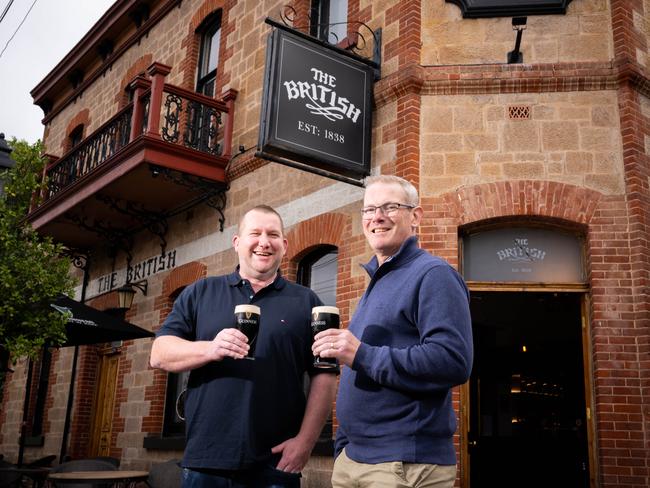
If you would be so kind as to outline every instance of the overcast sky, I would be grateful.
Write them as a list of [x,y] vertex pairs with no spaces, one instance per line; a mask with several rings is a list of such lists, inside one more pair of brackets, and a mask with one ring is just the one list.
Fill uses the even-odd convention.
[[[35,0],[14,0],[6,15],[0,23],[0,52],[4,51],[0,58],[0,132],[5,133],[7,140],[14,136],[32,143],[42,138],[43,128],[41,121],[44,115],[41,109],[34,104],[30,92],[65,56],[109,8],[116,0]],[[33,8],[7,47],[8,42],[33,4]],[[0,16],[4,10],[11,0],[0,0]]]

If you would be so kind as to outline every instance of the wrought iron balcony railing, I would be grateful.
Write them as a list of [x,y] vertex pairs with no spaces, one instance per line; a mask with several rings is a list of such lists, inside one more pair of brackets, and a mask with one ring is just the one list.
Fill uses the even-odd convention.
[[181,146],[217,157],[222,161],[229,160],[232,134],[232,116],[236,91],[230,91],[224,97],[223,101],[215,100],[197,93],[164,83],[164,77],[171,71],[168,67],[155,62],[149,69],[151,81],[139,76],[131,85],[134,93],[133,101],[122,109],[108,121],[65,155],[49,164],[44,171],[49,185],[42,196],[42,203],[52,198],[111,160],[140,137],[144,136],[162,140],[171,145]]

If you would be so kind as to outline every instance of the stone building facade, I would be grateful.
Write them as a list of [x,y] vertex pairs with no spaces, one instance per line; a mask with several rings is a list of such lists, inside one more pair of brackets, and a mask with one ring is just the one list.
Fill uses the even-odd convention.
[[[571,0],[563,13],[528,15],[521,45],[524,63],[506,64],[515,39],[510,14],[471,18],[471,2],[435,0],[347,0],[348,41],[361,22],[381,34],[381,76],[374,86],[371,173],[400,175],[418,186],[425,215],[419,230],[421,247],[447,260],[464,274],[471,291],[477,356],[471,382],[453,391],[460,426],[456,437],[459,465],[457,487],[489,486],[488,468],[532,485],[539,469],[555,474],[559,486],[645,487],[650,484],[650,331],[648,288],[650,268],[650,0]],[[55,162],[77,147],[71,137],[81,127],[81,144],[131,103],[138,74],[153,87],[155,76],[182,90],[196,91],[206,19],[219,19],[218,59],[212,99],[232,98],[230,154],[222,170],[226,183],[223,231],[215,208],[201,203],[169,217],[163,259],[160,239],[145,230],[134,235],[129,262],[148,286],[126,313],[127,320],[153,332],[161,326],[179,291],[199,278],[231,272],[237,261],[230,242],[239,218],[254,204],[270,204],[283,215],[290,245],[281,270],[290,280],[300,279],[300,270],[333,249],[336,260],[335,302],[346,325],[369,280],[359,265],[371,257],[361,226],[362,188],[255,157],[264,84],[267,16],[280,20],[283,3],[228,0],[153,0],[145,4],[132,0],[118,0],[92,30],[31,93],[45,110],[44,144]],[[81,348],[67,452],[72,456],[108,455],[122,459],[122,467],[144,468],[183,453],[170,414],[168,374],[149,368],[150,339]],[[484,246],[486,236],[538,235],[549,259],[577,248],[581,258],[566,265],[574,270],[573,279],[507,278],[480,265],[490,259]],[[53,349],[42,407],[42,427],[23,450],[26,460],[60,452],[73,350]],[[92,260],[84,298],[96,309],[116,309],[118,286],[125,281],[128,252],[96,242],[90,249]],[[9,459],[18,455],[28,362],[21,360],[7,377],[0,412],[0,451]],[[50,221],[80,204],[98,188],[80,179],[59,211],[32,216],[47,235]],[[304,474],[304,487],[327,486],[333,458],[325,451],[314,454]],[[295,27],[308,32],[310,1],[294,1]]]

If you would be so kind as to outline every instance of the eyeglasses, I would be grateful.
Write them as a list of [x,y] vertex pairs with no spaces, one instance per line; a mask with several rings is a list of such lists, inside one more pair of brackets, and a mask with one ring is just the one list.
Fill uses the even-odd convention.
[[389,202],[379,206],[370,206],[362,208],[361,212],[363,219],[369,220],[373,218],[377,210],[379,209],[381,213],[387,216],[392,216],[401,208],[406,208],[411,209],[416,207],[413,205]]

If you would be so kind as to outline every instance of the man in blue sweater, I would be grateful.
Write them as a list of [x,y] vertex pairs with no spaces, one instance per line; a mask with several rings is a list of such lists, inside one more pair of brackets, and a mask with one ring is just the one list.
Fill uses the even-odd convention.
[[364,234],[375,255],[364,267],[370,277],[368,288],[361,299],[347,329],[325,331],[318,335],[312,349],[315,355],[337,358],[343,366],[336,406],[339,425],[336,438],[336,458],[332,478],[333,487],[404,488],[452,487],[456,477],[456,454],[453,443],[456,421],[450,389],[467,381],[471,372],[473,349],[468,290],[459,274],[446,262],[418,248],[416,233],[423,211],[419,204],[417,190],[407,181],[392,175],[367,178],[362,215]]

